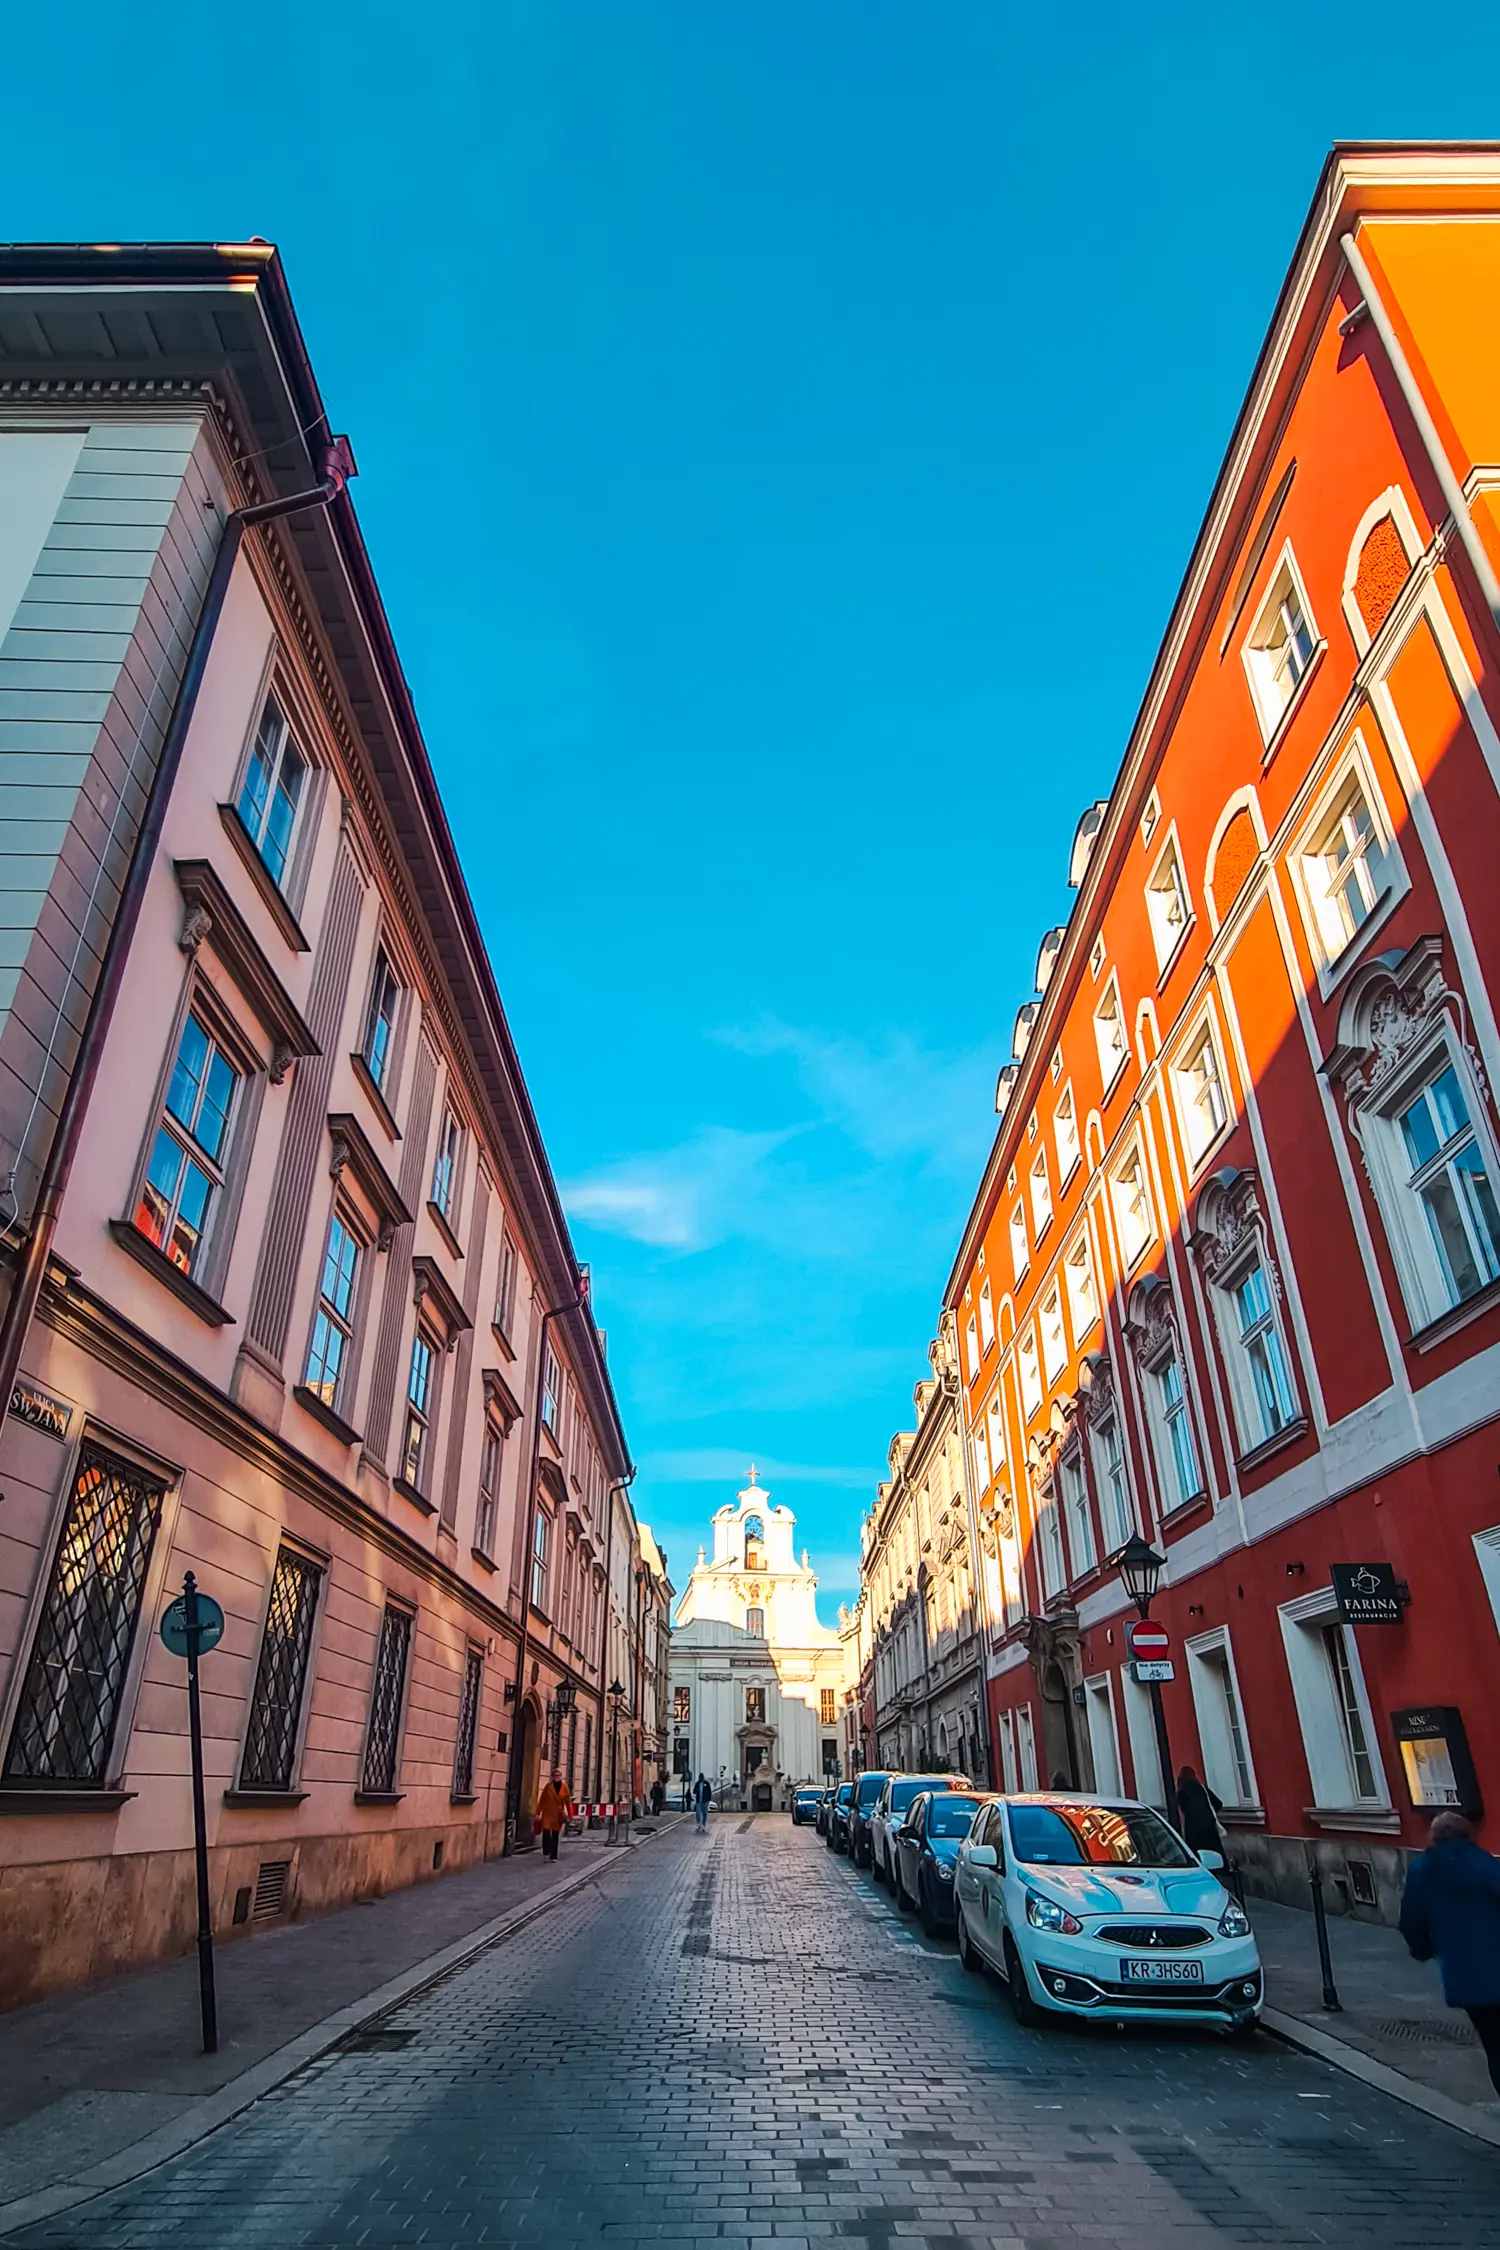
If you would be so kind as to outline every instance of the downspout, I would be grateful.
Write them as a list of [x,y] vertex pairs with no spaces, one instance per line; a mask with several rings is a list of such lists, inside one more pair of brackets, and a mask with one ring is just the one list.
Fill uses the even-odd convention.
[[0,1331],[0,1414],[9,1406],[29,1328],[38,1303],[62,1205],[117,1002],[171,796],[242,538],[246,529],[330,503],[357,471],[347,437],[336,437],[322,451],[320,484],[283,498],[235,510],[227,515],[155,772],[35,1202],[33,1215]]
[[511,1698],[515,1714],[510,1731],[509,1765],[507,1775],[505,1831],[501,1856],[510,1856],[515,1848],[515,1829],[519,1823],[521,1773],[516,1751],[523,1696],[525,1668],[530,1646],[531,1587],[534,1556],[535,1523],[538,1500],[536,1486],[538,1473],[547,1358],[547,1332],[551,1323],[583,1305],[582,1293],[564,1305],[544,1311],[540,1322],[534,1405],[528,1473],[524,1490],[525,1520],[521,1576],[521,1626]]
[[606,1686],[605,1674],[610,1668],[607,1657],[612,1579],[612,1554],[615,1494],[629,1490],[637,1474],[637,1466],[632,1464],[627,1475],[608,1484],[606,1500],[605,1592],[602,1623],[602,1642],[599,1658],[599,1722],[597,1748],[595,1802],[603,1801],[603,1755],[605,1730]]
[[1347,332],[1364,312],[1372,320],[1455,524],[1461,542],[1489,610],[1492,624],[1500,632],[1500,579],[1478,532],[1461,486],[1448,459],[1442,440],[1352,232],[1341,237],[1341,248],[1364,301],[1340,326]]

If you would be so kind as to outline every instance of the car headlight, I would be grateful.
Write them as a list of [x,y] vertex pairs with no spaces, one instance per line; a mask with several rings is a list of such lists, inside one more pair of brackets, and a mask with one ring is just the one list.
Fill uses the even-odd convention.
[[954,1879],[954,1870],[953,1865],[939,1861],[936,1865],[936,1870],[939,1880],[951,1883]]
[[1227,1939],[1239,1939],[1251,1935],[1251,1924],[1243,1908],[1231,1898],[1218,1924],[1219,1935]]
[[1027,1890],[1027,1921],[1034,1927],[1066,1934],[1080,1934],[1083,1927],[1082,1922],[1058,1903]]

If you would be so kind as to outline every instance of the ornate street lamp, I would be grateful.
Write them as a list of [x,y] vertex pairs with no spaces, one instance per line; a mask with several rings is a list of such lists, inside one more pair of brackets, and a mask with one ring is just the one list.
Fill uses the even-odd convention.
[[[1142,1621],[1148,1617],[1167,1560],[1136,1532],[1109,1561],[1120,1573],[1128,1596]],[[1175,1827],[1179,1819],[1175,1782],[1160,1682],[1153,1678],[1146,1683],[1149,1693],[1167,1818]]]
[[552,1700],[553,1730],[554,1734],[553,1761],[555,1766],[561,1764],[562,1733],[564,1721],[575,1713],[577,1700],[577,1686],[571,1679],[564,1678],[557,1685]]
[[611,1712],[610,1815],[607,1841],[614,1843],[617,1833],[617,1775],[619,1718],[625,1695],[624,1685],[617,1678],[611,1682],[607,1692]]

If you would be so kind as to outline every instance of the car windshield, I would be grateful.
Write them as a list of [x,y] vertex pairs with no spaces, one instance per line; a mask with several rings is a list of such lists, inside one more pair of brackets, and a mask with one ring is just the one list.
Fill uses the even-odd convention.
[[1017,1860],[1029,1864],[1121,1866],[1167,1869],[1197,1868],[1199,1861],[1155,1812],[1143,1806],[1117,1807],[1084,1803],[1053,1804],[1011,1804],[1009,1811],[1012,1846]]
[[927,1834],[933,1837],[961,1838],[967,1835],[979,1807],[978,1801],[949,1794],[934,1797],[927,1816]]
[[861,1811],[867,1811],[876,1803],[883,1790],[888,1777],[884,1774],[864,1775],[857,1786],[856,1803]]
[[836,1801],[839,1805],[847,1805],[852,1797],[853,1791],[852,1784],[841,1784],[838,1790]]
[[797,1792],[797,1798],[799,1802],[814,1801],[822,1794],[821,1790],[815,1788],[803,1788]]
[[892,1783],[890,1808],[891,1812],[904,1812],[918,1795],[931,1792],[945,1792],[949,1786],[946,1781],[929,1777],[913,1777]]

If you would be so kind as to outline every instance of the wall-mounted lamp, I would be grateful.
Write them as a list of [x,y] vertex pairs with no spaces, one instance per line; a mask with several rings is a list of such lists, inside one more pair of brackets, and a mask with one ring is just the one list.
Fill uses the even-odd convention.
[[1286,1576],[1291,1577],[1299,1577],[1305,1574],[1305,1564],[1299,1560],[1286,1563]]

